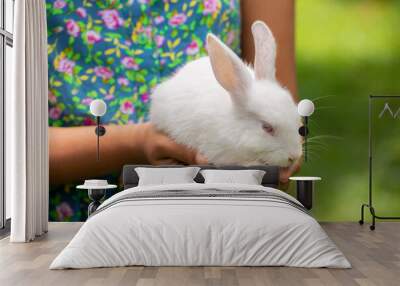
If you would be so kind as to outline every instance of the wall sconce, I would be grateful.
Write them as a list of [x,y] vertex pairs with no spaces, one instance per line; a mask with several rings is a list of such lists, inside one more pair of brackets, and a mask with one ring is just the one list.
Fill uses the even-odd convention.
[[107,106],[105,102],[104,101],[100,99],[96,99],[91,102],[90,106],[90,110],[91,114],[95,116],[96,118],[97,125],[95,131],[96,136],[97,134],[97,159],[99,162],[100,156],[100,136],[101,136],[105,135],[106,131],[105,127],[101,125],[101,119],[99,118],[105,114],[107,110]]
[[304,137],[304,159],[306,163],[307,161],[307,137],[309,133],[308,122],[308,117],[312,115],[315,109],[314,103],[310,100],[308,99],[303,99],[305,100],[301,100],[298,104],[298,111],[299,115],[303,117],[304,121],[304,125],[299,128],[299,134]]

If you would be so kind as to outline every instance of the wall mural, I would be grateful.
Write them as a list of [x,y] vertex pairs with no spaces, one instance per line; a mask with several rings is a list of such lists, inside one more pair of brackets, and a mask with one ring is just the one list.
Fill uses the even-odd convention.
[[[239,55],[240,27],[239,0],[123,0],[96,1],[72,0],[47,0],[49,63],[49,128],[91,125],[95,125],[95,118],[89,114],[89,106],[93,99],[104,99],[108,109],[101,122],[126,126],[130,123],[142,123],[149,119],[150,105],[150,96],[154,87],[185,63],[206,54],[204,39],[208,31],[212,31]],[[324,178],[318,184],[313,211],[314,216],[321,221],[346,221],[359,219],[360,203],[366,201],[368,186],[368,95],[372,93],[381,94],[398,94],[400,83],[398,78],[400,30],[393,29],[400,20],[399,3],[395,1],[325,1],[304,0],[296,2],[296,65],[299,97],[312,99],[318,108],[309,123],[312,131],[309,142],[309,162],[303,165],[299,175],[315,175]],[[376,108],[375,120],[380,134],[377,149],[374,190],[376,205],[382,215],[391,216],[399,213],[398,197],[400,193],[396,190],[399,161],[395,154],[399,151],[397,147],[398,130],[395,124],[399,118],[398,102],[385,101]],[[89,202],[87,192],[75,190],[83,180],[60,187],[51,186],[50,201],[50,220],[84,220]],[[116,184],[119,173],[107,178],[111,184]],[[94,127],[91,131],[94,150],[96,146]],[[294,195],[294,184],[288,190]]]

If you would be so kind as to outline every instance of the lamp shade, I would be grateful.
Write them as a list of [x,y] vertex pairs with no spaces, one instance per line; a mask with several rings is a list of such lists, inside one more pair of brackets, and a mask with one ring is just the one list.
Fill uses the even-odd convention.
[[106,113],[107,109],[107,105],[106,104],[103,100],[99,99],[95,99],[97,100],[93,100],[90,105],[90,112],[95,116],[101,117],[102,116]]
[[298,104],[298,112],[300,116],[307,117],[312,115],[315,109],[314,104],[311,100],[307,99],[302,99]]

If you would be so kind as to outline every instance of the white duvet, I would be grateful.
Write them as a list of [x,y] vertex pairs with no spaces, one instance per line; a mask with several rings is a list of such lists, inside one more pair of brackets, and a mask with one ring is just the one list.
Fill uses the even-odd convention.
[[256,198],[158,198],[124,201],[114,204],[117,199],[135,192],[173,190],[203,190],[210,187],[221,191],[246,190],[259,190],[283,196],[298,203],[294,198],[276,189],[251,185],[213,184],[181,184],[157,186],[137,187],[120,192],[104,202],[99,208],[104,210],[89,218],[72,240],[51,264],[50,269],[106,267],[135,265],[156,266],[275,266],[348,268],[351,265],[313,217],[290,205]]

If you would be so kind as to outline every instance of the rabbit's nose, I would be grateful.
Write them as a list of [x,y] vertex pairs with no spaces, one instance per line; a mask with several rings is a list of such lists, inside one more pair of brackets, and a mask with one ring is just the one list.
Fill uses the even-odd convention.
[[291,166],[295,161],[296,160],[292,157],[290,157],[289,156],[288,161]]

